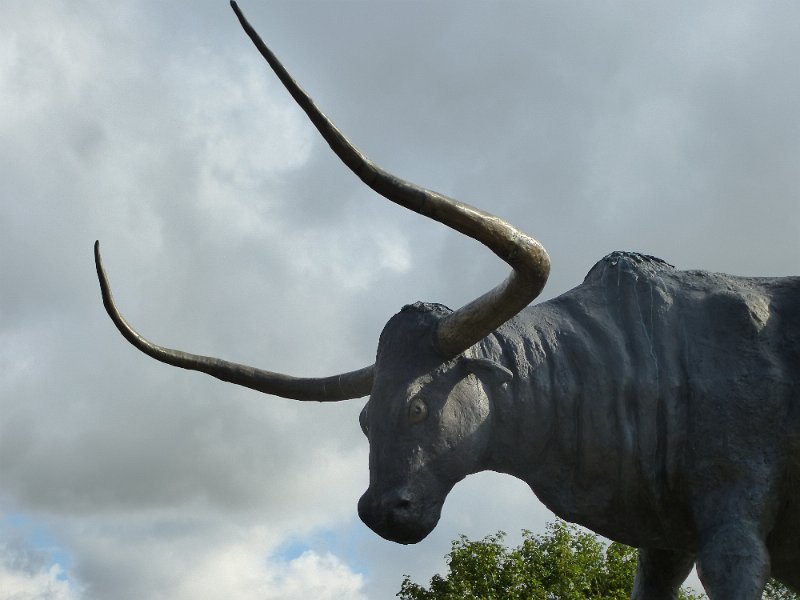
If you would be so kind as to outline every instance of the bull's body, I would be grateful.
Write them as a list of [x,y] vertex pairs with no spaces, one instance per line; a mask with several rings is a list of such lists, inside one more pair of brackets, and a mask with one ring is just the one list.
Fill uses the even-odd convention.
[[[491,398],[505,415],[493,436],[513,442],[496,468],[525,480],[545,504],[560,516],[637,547],[673,548],[696,554],[703,522],[727,510],[745,510],[771,532],[769,543],[776,575],[783,561],[791,568],[781,574],[800,586],[799,497],[800,453],[800,278],[742,278],[696,271],[679,271],[660,261],[637,255],[616,253],[596,264],[583,284],[556,299],[528,309],[497,331],[487,349],[518,375],[505,393],[501,389]],[[788,540],[780,532],[792,532]]]
[[337,401],[371,395],[360,421],[370,441],[370,486],[359,502],[359,515],[375,532],[392,541],[415,544],[435,527],[448,491],[468,474],[489,469],[520,477],[558,515],[640,549],[634,599],[671,600],[695,562],[710,598],[757,600],[770,573],[800,591],[800,508],[797,496],[800,468],[800,278],[742,278],[696,271],[679,271],[660,260],[638,254],[615,253],[596,264],[582,285],[551,301],[525,308],[542,291],[551,267],[546,251],[537,241],[498,217],[398,178],[372,163],[318,110],[232,3],[246,33],[340,159],[373,190],[395,203],[437,221],[482,243],[513,269],[507,280],[455,311],[433,304],[411,305],[390,319],[381,335],[374,365],[327,378],[298,378],[160,346],[143,338],[126,322],[114,304],[96,244],[96,263],[106,310],[122,334],[138,349],[167,364],[198,371],[263,392],[301,400]]

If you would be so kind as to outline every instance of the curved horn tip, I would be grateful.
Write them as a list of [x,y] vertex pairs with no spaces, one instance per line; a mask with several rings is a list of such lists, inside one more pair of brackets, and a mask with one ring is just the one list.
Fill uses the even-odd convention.
[[105,278],[105,274],[100,250],[100,243],[97,239],[94,244],[94,257],[97,270],[99,275],[103,278]]
[[94,241],[94,246],[93,248],[95,261],[96,265],[100,265],[101,263],[100,244],[99,240]]

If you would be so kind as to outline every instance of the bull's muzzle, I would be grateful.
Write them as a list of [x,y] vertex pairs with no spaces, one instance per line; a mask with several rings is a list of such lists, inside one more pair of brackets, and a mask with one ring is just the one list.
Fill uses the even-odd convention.
[[368,527],[385,539],[403,544],[414,544],[420,542],[434,529],[440,518],[442,502],[431,503],[425,502],[409,489],[395,489],[382,493],[375,493],[369,490],[360,498],[358,505],[359,516]]

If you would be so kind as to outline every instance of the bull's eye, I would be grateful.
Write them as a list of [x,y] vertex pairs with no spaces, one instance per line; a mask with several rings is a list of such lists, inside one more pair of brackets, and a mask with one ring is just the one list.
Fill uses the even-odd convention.
[[428,413],[428,409],[426,404],[421,398],[415,398],[409,403],[408,415],[408,419],[411,424],[416,424],[424,421]]

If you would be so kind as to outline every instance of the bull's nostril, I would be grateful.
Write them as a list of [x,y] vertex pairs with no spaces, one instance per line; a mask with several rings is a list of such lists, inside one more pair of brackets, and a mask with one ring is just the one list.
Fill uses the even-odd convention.
[[413,507],[412,497],[406,490],[400,491],[399,490],[390,494],[385,500],[385,505],[389,511],[397,515],[407,514]]

